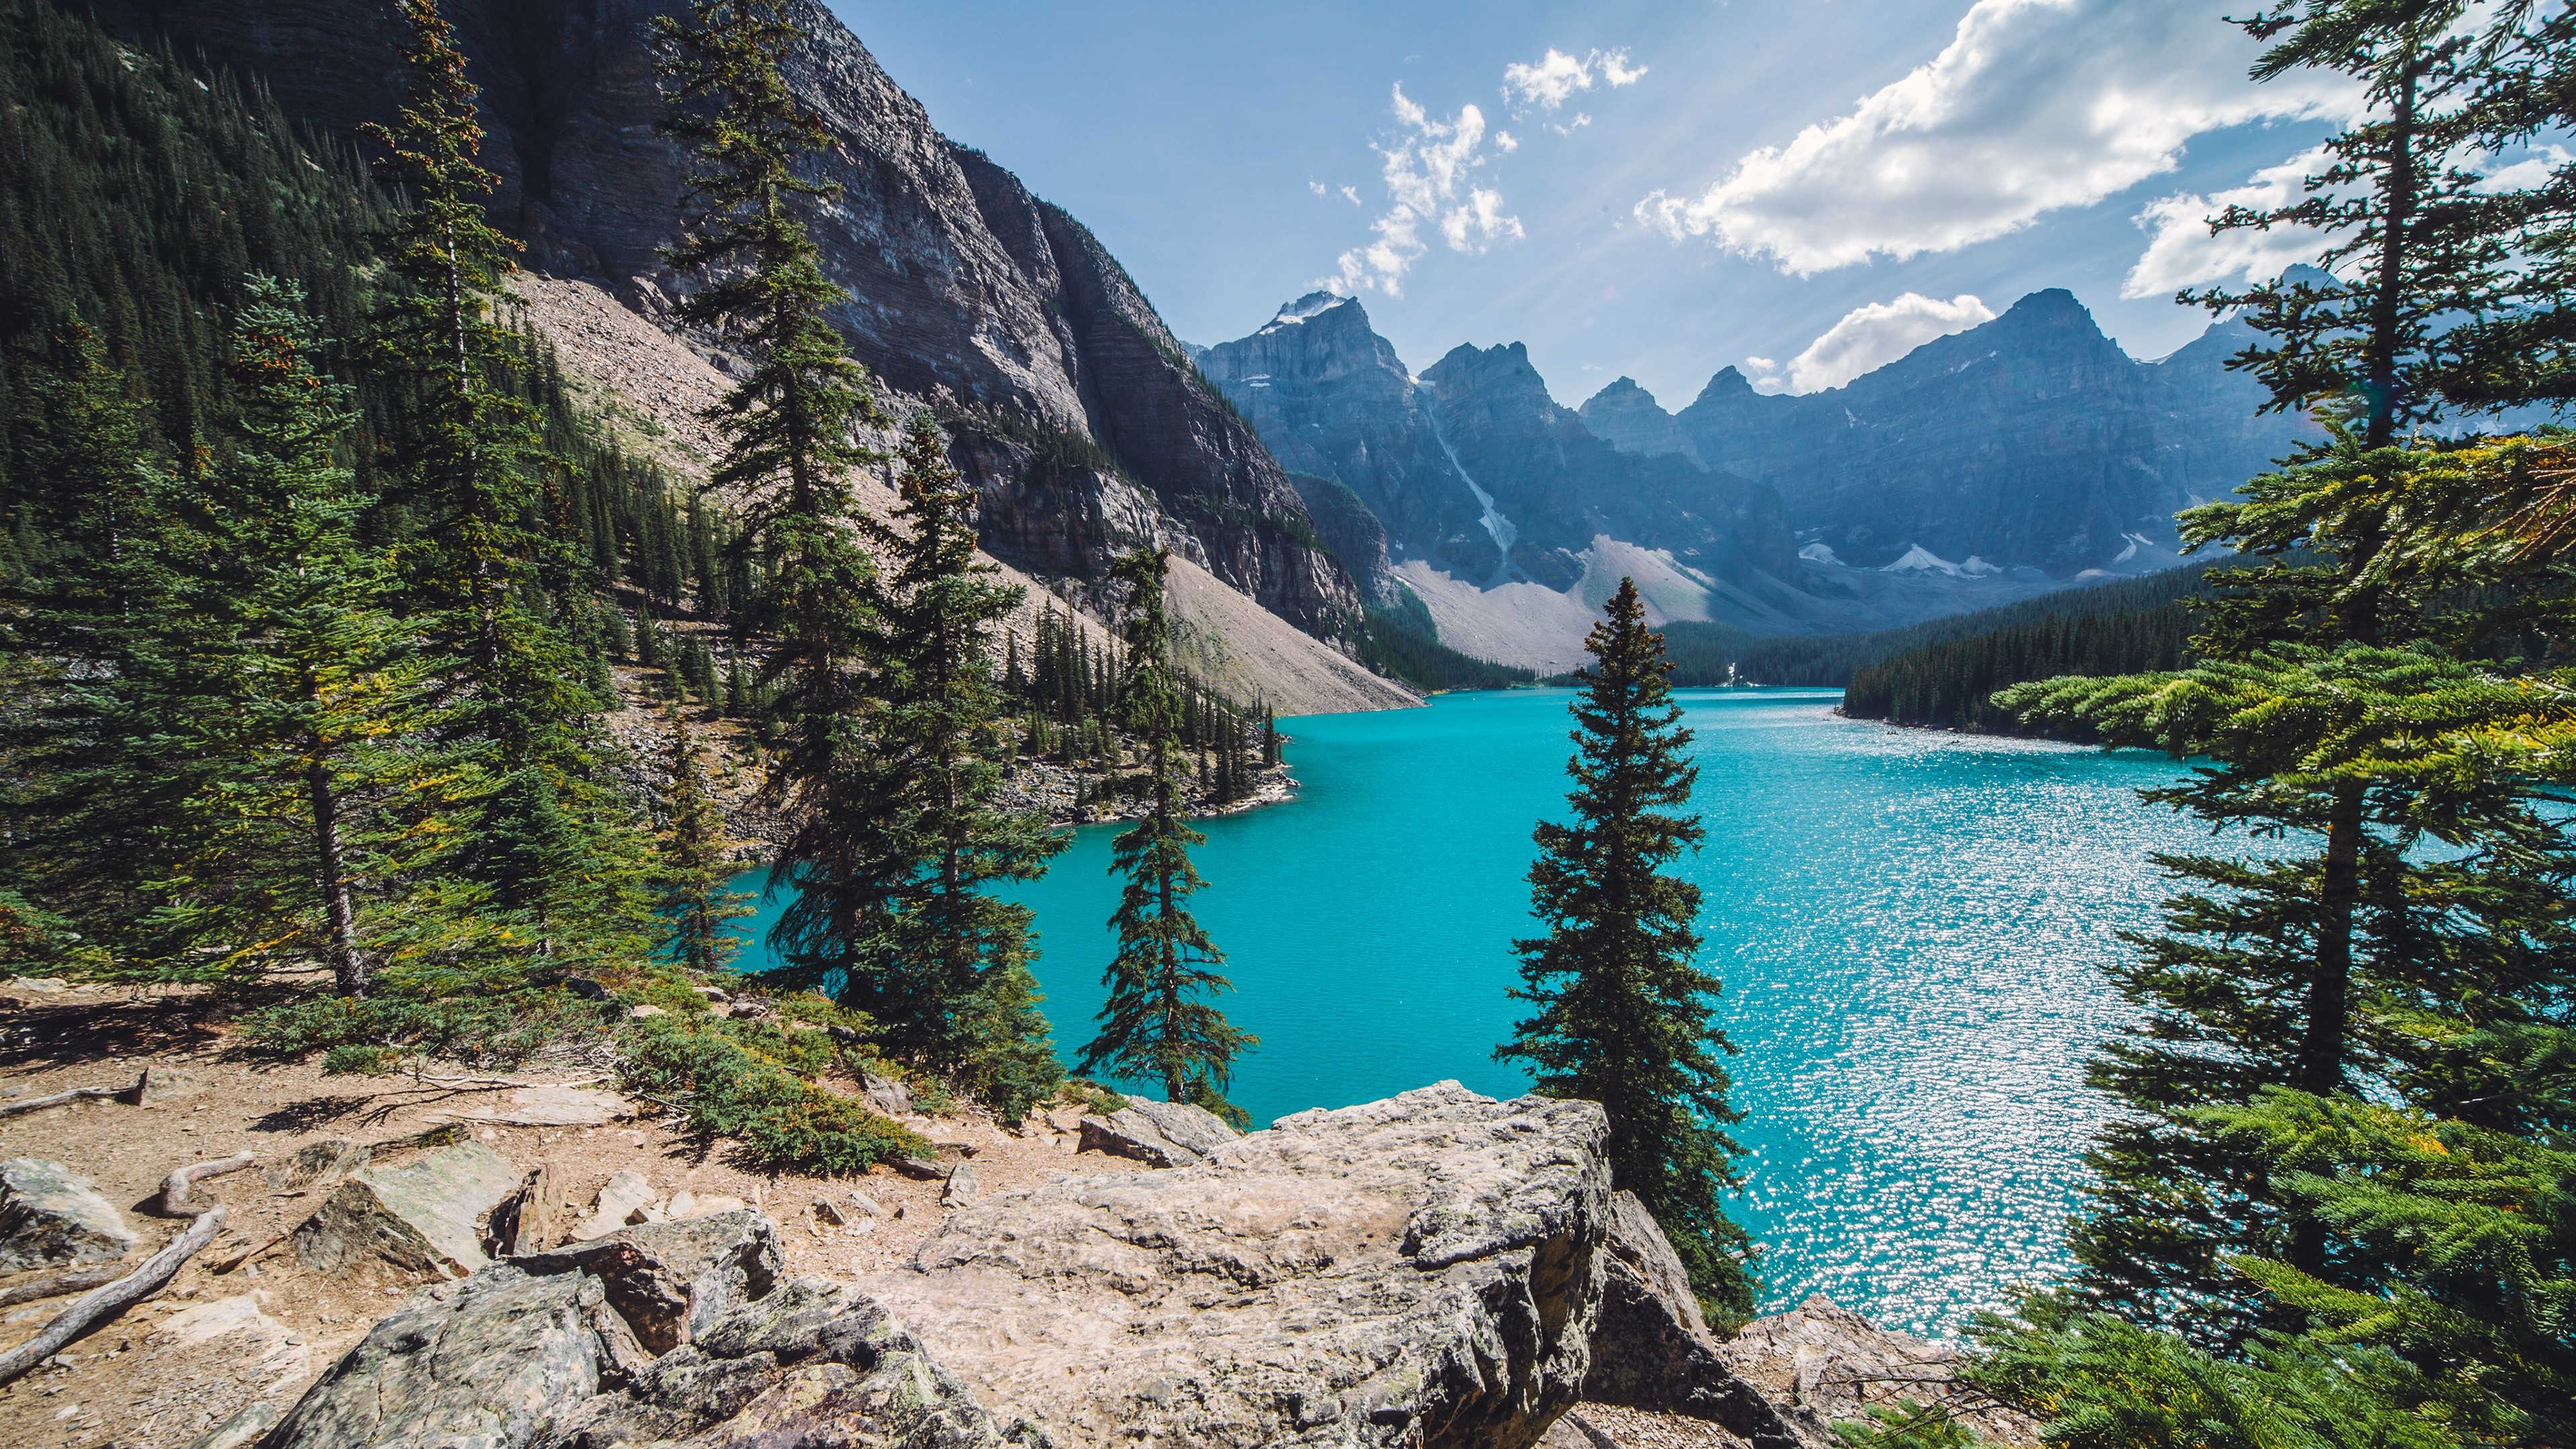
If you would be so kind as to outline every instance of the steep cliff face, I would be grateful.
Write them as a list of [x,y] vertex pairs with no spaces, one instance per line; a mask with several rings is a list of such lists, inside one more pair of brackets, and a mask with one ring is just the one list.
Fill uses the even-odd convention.
[[1393,554],[1421,558],[1444,570],[1481,581],[1502,570],[1503,554],[1467,481],[1449,457],[1419,385],[1385,339],[1375,334],[1360,302],[1320,292],[1299,298],[1253,335],[1206,349],[1200,364],[1292,472],[1337,480],[1351,490],[1383,524]]
[[1554,402],[1521,343],[1485,349],[1458,347],[1422,375],[1432,413],[1451,455],[1490,500],[1489,516],[1506,538],[1513,573],[1554,589],[1571,588],[1584,574],[1582,554],[1604,535],[1664,550],[1701,573],[1729,580],[1796,572],[1795,547],[1774,494],[1727,473],[1707,471],[1676,455],[1648,456],[1622,451],[1589,431],[1575,412]]
[[[1884,566],[1919,546],[1942,558],[2037,567],[2063,577],[2173,542],[2173,512],[2228,491],[2292,446],[2304,425],[2296,418],[2256,417],[2260,388],[2221,366],[2247,337],[2242,323],[2222,324],[2163,363],[2140,363],[2119,350],[2070,293],[2054,289],[2032,294],[1991,323],[1932,342],[1842,388],[1804,396],[1758,395],[1735,368],[1724,369],[1673,422],[1699,461],[1775,486],[1801,539],[1823,544],[1854,566]],[[1625,397],[1585,414],[1625,446],[1639,445],[1651,427]]]
[[[843,189],[813,220],[829,273],[852,294],[834,318],[856,354],[904,404],[933,404],[948,418],[959,461],[985,492],[985,545],[1000,558],[1044,575],[1096,578],[1116,550],[1158,538],[1311,633],[1333,635],[1359,610],[1352,581],[1319,546],[1298,495],[1250,427],[1205,382],[1123,270],[1072,217],[1035,199],[1008,171],[942,138],[921,106],[888,78],[857,38],[818,6],[807,13],[812,39],[789,60],[789,81],[833,133],[813,172]],[[600,279],[646,315],[661,316],[675,282],[656,255],[680,224],[681,159],[651,128],[660,108],[646,42],[649,17],[680,9],[668,0],[447,0],[486,100],[487,161],[503,177],[494,213],[527,243],[533,267]],[[262,75],[293,115],[335,132],[386,116],[399,93],[393,8],[383,0],[106,0],[105,17],[131,33],[156,33]]]

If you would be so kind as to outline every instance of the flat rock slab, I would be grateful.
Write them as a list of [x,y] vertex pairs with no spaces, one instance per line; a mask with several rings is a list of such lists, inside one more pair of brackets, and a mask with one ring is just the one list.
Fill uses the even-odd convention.
[[1374,1104],[1286,1117],[1270,1130],[1226,1141],[1199,1165],[1155,1173],[1069,1178],[958,1209],[918,1248],[911,1268],[862,1276],[857,1287],[914,1329],[927,1351],[1003,1419],[1031,1422],[1059,1449],[1136,1445],[1527,1448],[1574,1399],[1587,1367],[1610,1198],[1605,1119],[1597,1104],[1529,1098],[1499,1103],[1447,1082]]
[[95,1184],[61,1163],[21,1157],[0,1162],[0,1273],[114,1262],[124,1257],[138,1239],[120,1212],[96,1191]]
[[[1946,1403],[1957,1390],[1958,1349],[1881,1327],[1818,1294],[1791,1311],[1754,1320],[1717,1350],[1719,1358],[1742,1380],[1761,1393],[1814,1449],[1841,1449],[1833,1424],[1866,1421],[1869,1408],[1907,1403]],[[2009,1445],[2039,1444],[2037,1422],[1978,1396],[1964,1396],[1953,1406],[1961,1420],[1981,1437]]]
[[617,1093],[592,1089],[542,1085],[513,1090],[505,1100],[469,1110],[459,1110],[437,1114],[433,1120],[526,1127],[579,1127],[602,1126],[637,1115],[634,1103]]
[[349,1176],[292,1235],[292,1247],[308,1268],[332,1276],[392,1274],[411,1279],[464,1277],[485,1266],[480,1221],[521,1186],[521,1175],[489,1147],[470,1142],[432,1152],[414,1161],[392,1166],[370,1166]]

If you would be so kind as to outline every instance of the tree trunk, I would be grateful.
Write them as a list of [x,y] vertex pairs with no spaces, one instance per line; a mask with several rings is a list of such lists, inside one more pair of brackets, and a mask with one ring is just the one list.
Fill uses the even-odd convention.
[[368,987],[368,970],[357,946],[352,905],[345,870],[337,801],[324,749],[316,745],[306,772],[317,861],[317,886],[321,894],[326,918],[325,954],[333,970],[337,992],[344,997],[364,998]]
[[2329,814],[2315,958],[2306,1007],[2306,1032],[2298,1058],[2296,1084],[2301,1090],[2322,1095],[2340,1091],[2345,1084],[2345,1045],[2349,1016],[2348,998],[2354,924],[2358,900],[2358,861],[2362,832],[2362,789],[2356,784],[2337,785]]

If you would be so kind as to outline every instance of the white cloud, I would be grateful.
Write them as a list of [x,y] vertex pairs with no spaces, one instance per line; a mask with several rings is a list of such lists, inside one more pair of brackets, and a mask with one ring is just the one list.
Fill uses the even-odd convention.
[[2322,235],[2307,227],[2241,228],[2212,234],[2206,222],[2233,205],[2264,212],[2291,204],[2305,195],[2304,178],[2324,171],[2331,160],[2321,147],[2256,172],[2246,185],[2206,195],[2178,194],[2149,203],[2135,220],[2151,237],[2149,245],[2122,283],[2124,298],[2154,297],[2229,279],[2253,282],[2270,280],[2290,265],[2314,261],[2325,245]]
[[1470,103],[1449,120],[1436,120],[1404,94],[1399,83],[1392,91],[1392,106],[1401,132],[1391,144],[1380,146],[1383,176],[1392,205],[1371,224],[1376,240],[1340,255],[1336,274],[1322,283],[1349,294],[1374,288],[1390,296],[1400,295],[1401,276],[1429,249],[1423,228],[1433,229],[1453,251],[1481,252],[1492,244],[1520,239],[1524,232],[1517,218],[1504,212],[1500,192],[1474,186],[1472,173],[1484,164],[1485,121],[1481,110]]
[[1516,151],[1521,143],[1508,131],[1496,132],[1495,141],[1500,151],[1506,154]]
[[1787,144],[1741,156],[1724,179],[1693,197],[1655,191],[1635,207],[1637,217],[1676,236],[1706,236],[1743,255],[1770,257],[1785,271],[1803,276],[1868,260],[1950,250],[2013,232],[2056,208],[2090,204],[2174,167],[2185,143],[2203,132],[2262,119],[2338,117],[2353,113],[2358,93],[2343,80],[2300,71],[2260,86],[2245,77],[2257,45],[2215,14],[2161,0],[1976,0],[1939,56],[1859,102],[1850,114],[1809,126]]
[[1975,295],[1963,294],[1946,301],[1908,292],[1887,303],[1871,303],[1852,310],[1808,346],[1783,369],[1767,358],[1746,358],[1755,385],[1762,389],[1809,393],[1839,386],[1901,357],[1928,341],[1990,321],[1997,315]]
[[1365,206],[1364,201],[1355,188],[1349,185],[1344,185],[1339,188],[1339,194],[1353,206]]
[[1644,66],[1632,66],[1625,48],[1589,52],[1580,59],[1550,47],[1538,63],[1512,63],[1506,67],[1503,95],[1517,106],[1533,106],[1553,111],[1576,93],[1591,90],[1597,82],[1616,88],[1636,83],[1648,72]]
[[1328,193],[1324,184],[1318,181],[1311,180],[1307,183],[1312,194],[1318,198],[1324,198]]

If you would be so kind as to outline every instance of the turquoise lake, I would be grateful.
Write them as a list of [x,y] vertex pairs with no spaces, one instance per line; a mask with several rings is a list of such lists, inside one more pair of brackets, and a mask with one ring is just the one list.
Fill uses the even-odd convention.
[[[2190,822],[2136,800],[2134,789],[2175,778],[2179,767],[2155,755],[1925,733],[1835,718],[1833,691],[1684,691],[1708,844],[1685,868],[1705,892],[1706,959],[1726,981],[1717,1019],[1729,1036],[1748,1184],[1735,1209],[1762,1245],[1766,1306],[1788,1306],[1816,1291],[1897,1327],[1937,1334],[2060,1268],[2062,1223],[2082,1180],[2081,1152],[2106,1105],[2082,1085],[2084,1058],[2129,1018],[2097,968],[2125,948],[2115,933],[2152,926],[2165,886],[2146,854],[2208,843]],[[1359,1103],[1448,1077],[1497,1096],[1523,1091],[1527,1078],[1490,1055],[1515,1020],[1513,938],[1530,933],[1525,882],[1532,822],[1563,810],[1568,691],[1440,696],[1427,709],[1284,720],[1299,800],[1206,823],[1198,917],[1229,956],[1229,1016],[1262,1038],[1231,1093],[1260,1122],[1306,1107]],[[1112,826],[1082,829],[1046,878],[1021,893],[1037,914],[1048,1011],[1068,1060],[1089,1037],[1116,889],[1106,870]]]

